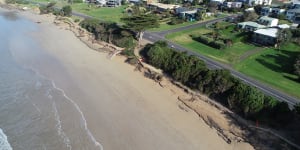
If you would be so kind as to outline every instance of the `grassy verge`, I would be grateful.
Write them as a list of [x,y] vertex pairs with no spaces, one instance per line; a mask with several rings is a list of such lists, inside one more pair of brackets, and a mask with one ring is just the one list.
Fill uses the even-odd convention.
[[265,49],[261,53],[250,56],[249,58],[239,63],[234,65],[235,69],[247,75],[266,83],[270,85],[275,88],[290,94],[296,97],[300,98],[300,83],[296,81],[297,77],[293,73],[293,64],[296,56],[300,54],[300,50],[299,46],[291,43],[281,48],[281,50],[270,48]]

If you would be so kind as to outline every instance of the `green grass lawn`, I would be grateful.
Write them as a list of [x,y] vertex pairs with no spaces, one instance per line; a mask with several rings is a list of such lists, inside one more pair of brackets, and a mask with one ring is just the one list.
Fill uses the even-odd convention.
[[[75,3],[71,5],[73,10],[74,11],[88,15],[99,19],[104,21],[115,22],[120,23],[120,18],[123,17],[123,12],[127,6],[128,5],[123,5],[119,7],[97,7],[93,5],[92,4],[90,8],[88,3]],[[56,2],[56,6],[58,7],[62,7],[66,5],[69,5],[67,2],[68,1],[54,0],[29,0],[31,1],[43,3],[54,2]]]
[[93,7],[89,7],[89,5],[85,3],[76,3],[78,4],[73,4],[72,7],[73,11],[79,12],[84,14],[98,18],[101,20],[113,22],[117,22],[118,23],[120,22],[120,18],[123,16],[123,12],[127,5],[125,5],[118,7],[103,7],[99,8],[92,6]]
[[272,48],[268,48],[264,50],[260,53],[254,55],[243,61],[239,63],[234,65],[235,69],[247,75],[266,83],[270,85],[275,88],[290,94],[299,98],[300,98],[300,83],[296,81],[297,77],[293,73],[293,66],[296,55],[300,55],[300,46],[290,43],[279,50]]
[[[192,39],[191,34],[203,34],[211,32],[211,29],[209,29],[205,27],[198,27],[200,28],[196,28],[182,31],[170,34],[166,36],[166,38],[172,41],[181,45],[186,48],[190,49],[194,51],[202,54],[211,58],[230,64],[234,64],[238,62],[240,57],[240,56],[249,51],[254,50],[258,47],[238,41],[233,44],[233,46],[222,50],[219,50],[206,45]],[[222,36],[226,36],[226,37],[230,38],[234,35],[228,31],[234,27],[231,27],[223,31],[221,31]]]

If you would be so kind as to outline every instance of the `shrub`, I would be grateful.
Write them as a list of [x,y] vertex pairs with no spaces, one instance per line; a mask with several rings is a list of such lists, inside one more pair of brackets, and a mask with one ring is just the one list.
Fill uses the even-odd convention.
[[209,42],[210,44],[213,40],[213,39],[206,36],[199,36],[197,39],[197,41],[201,42],[201,43],[209,45]]
[[6,0],[4,1],[8,4],[12,4],[16,3],[16,0]]
[[224,42],[218,41],[214,41],[209,43],[210,46],[215,48],[218,49],[225,49],[226,48],[226,44],[225,46]]
[[73,3],[82,3],[84,1],[80,0],[73,0]]
[[54,12],[54,7],[56,3],[55,2],[51,2],[45,6],[41,6],[39,7],[40,13],[41,14],[46,14]]
[[16,3],[21,4],[29,4],[29,2],[25,0],[16,0]]
[[61,10],[62,13],[60,14],[63,16],[71,16],[72,12],[72,10],[71,6],[67,5],[68,6],[64,6]]
[[219,41],[214,41],[213,39],[203,35],[201,35],[197,37],[196,37],[192,35],[193,38],[199,42],[200,42],[207,45],[217,49],[224,49],[228,46],[223,42]]
[[73,21],[76,23],[80,21],[81,20],[77,18]]
[[180,24],[184,23],[184,20],[182,19],[176,18],[172,18],[170,22],[168,22],[169,25],[173,25]]

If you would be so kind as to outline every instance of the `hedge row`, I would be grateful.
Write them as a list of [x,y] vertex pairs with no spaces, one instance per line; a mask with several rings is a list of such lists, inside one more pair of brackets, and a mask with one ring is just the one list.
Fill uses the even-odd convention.
[[213,40],[213,39],[203,35],[201,35],[195,38],[197,41],[212,47],[218,49],[225,49],[227,47],[225,43],[224,45],[224,42],[218,41]]

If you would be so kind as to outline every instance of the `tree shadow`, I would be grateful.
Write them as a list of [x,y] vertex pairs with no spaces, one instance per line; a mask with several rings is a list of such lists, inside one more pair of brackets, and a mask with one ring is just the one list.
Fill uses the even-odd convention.
[[[294,68],[293,66],[295,62],[297,56],[300,55],[300,52],[294,52],[286,50],[275,50],[278,51],[276,54],[270,54],[262,55],[262,57],[261,58],[257,58],[256,61],[268,68],[279,73],[283,73],[294,74]],[[291,77],[287,78],[290,79],[290,78]]]

